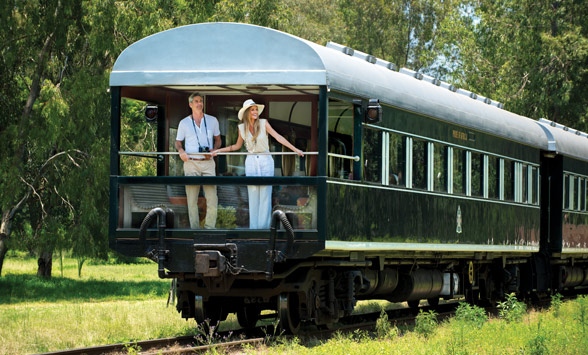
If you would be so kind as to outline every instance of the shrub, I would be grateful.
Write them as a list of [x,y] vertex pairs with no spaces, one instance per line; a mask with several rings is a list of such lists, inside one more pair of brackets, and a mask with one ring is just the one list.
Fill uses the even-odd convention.
[[551,302],[550,309],[554,314],[555,317],[558,317],[561,306],[563,303],[561,294],[558,293],[551,296]]
[[387,313],[382,308],[380,316],[376,322],[376,333],[379,339],[393,339],[398,336],[398,329],[395,325],[394,328],[391,323],[388,319]]
[[220,205],[217,211],[218,215],[217,216],[217,228],[222,229],[233,229],[237,227],[236,220],[236,208],[229,206],[225,207]]
[[437,317],[437,313],[432,310],[424,313],[421,309],[416,318],[415,323],[415,331],[420,334],[426,337],[432,334],[435,330],[438,324]]
[[526,312],[526,306],[523,302],[519,302],[516,297],[514,293],[507,295],[506,301],[499,302],[498,306],[499,310],[499,317],[505,320],[510,323],[511,322],[520,321]]
[[585,337],[586,333],[586,328],[588,325],[588,297],[584,295],[577,298],[578,311],[574,318],[575,319],[579,321],[582,331],[583,336]]
[[547,340],[547,337],[545,333],[541,328],[541,317],[537,324],[537,332],[533,338],[528,341],[526,349],[525,354],[539,355],[548,354],[549,352],[546,344]]
[[488,317],[484,309],[477,306],[462,302],[458,307],[455,314],[455,319],[466,322],[471,324],[477,328],[481,328],[488,319]]

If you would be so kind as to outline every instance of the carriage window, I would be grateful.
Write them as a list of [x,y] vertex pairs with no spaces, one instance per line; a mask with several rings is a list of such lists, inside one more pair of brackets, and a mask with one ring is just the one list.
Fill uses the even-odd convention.
[[488,156],[488,197],[490,198],[499,199],[499,159],[494,156]]
[[509,160],[504,159],[503,162],[503,167],[504,171],[503,175],[504,189],[504,200],[509,201],[514,201],[514,162]]
[[471,152],[471,194],[473,196],[483,196],[483,157],[481,153]]
[[376,130],[364,127],[363,132],[363,158],[364,180],[372,182],[382,183],[382,142],[383,136],[381,131]]
[[447,147],[439,143],[433,143],[434,149],[434,191],[447,192]]
[[576,210],[580,211],[584,210],[584,205],[586,202],[584,198],[584,190],[586,186],[585,180],[579,177],[578,180],[578,202],[576,208]]
[[563,207],[564,209],[568,209],[570,204],[569,191],[570,186],[569,188],[570,177],[568,174],[564,174],[563,194]]
[[530,171],[531,169],[530,176],[531,181],[530,186],[531,186],[530,197],[531,195],[529,202],[536,205],[538,204],[539,190],[538,192],[539,184],[538,185],[539,178],[538,169],[535,167],[529,167]]
[[[296,147],[304,151],[312,151],[311,136],[312,101],[270,101],[268,109],[268,117],[273,128]],[[310,156],[300,157],[293,155],[274,156],[276,172],[275,175],[290,176],[308,176],[315,173],[315,169],[310,166],[317,159]],[[276,141],[272,137],[270,150],[278,152],[291,152],[291,150]]]
[[521,172],[522,170],[521,179],[521,185],[522,191],[521,189],[522,194],[521,198],[522,198],[521,202],[523,203],[527,203],[528,197],[528,175],[527,170],[528,168],[526,164],[521,164]]
[[406,156],[405,152],[406,142],[406,138],[398,134],[390,133],[389,136],[389,185],[400,185],[405,186],[404,173],[405,175],[405,164]]
[[588,180],[586,179],[584,179],[584,181],[582,185],[582,211],[586,212],[588,209],[587,203],[588,201],[586,198],[586,194],[588,191],[586,184],[588,184]]
[[453,148],[453,193],[462,195],[465,194],[465,185],[466,181],[465,177],[466,173],[466,163],[465,165],[466,157],[466,151],[458,148]]
[[418,139],[413,139],[412,162],[412,188],[427,189],[427,145],[428,145],[426,141]]
[[[157,152],[157,123],[147,123],[144,114],[144,108],[147,102],[123,98],[121,102],[120,150],[130,152]],[[120,174],[124,176],[153,176],[157,175],[157,160],[152,157],[133,155],[122,155],[120,161]]]
[[[328,106],[328,125],[329,129],[328,140],[328,152],[345,156],[353,156],[353,130],[354,114],[353,105],[346,102],[330,99]],[[353,160],[330,156],[328,158],[328,176],[332,177],[348,179],[352,176],[352,172]]]
[[574,195],[575,189],[575,184],[576,180],[575,176],[570,175],[569,178],[569,184],[568,189],[569,201],[568,208],[573,211],[575,204],[575,193]]

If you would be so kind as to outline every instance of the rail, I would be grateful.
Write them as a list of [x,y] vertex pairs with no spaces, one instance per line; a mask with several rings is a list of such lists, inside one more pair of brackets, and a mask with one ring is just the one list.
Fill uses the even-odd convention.
[[[179,152],[142,152],[120,151],[119,155],[137,156],[144,157],[148,157],[153,156],[154,158],[158,158],[161,156],[170,155],[179,155]],[[297,155],[297,152],[266,152],[260,153],[238,152],[221,152],[216,155]],[[327,153],[328,156],[333,157],[357,161],[361,160],[359,156],[351,156],[332,153]],[[201,152],[203,153],[189,153],[188,156],[207,155],[211,155],[212,153]],[[318,155],[320,152],[304,152],[305,155]]]

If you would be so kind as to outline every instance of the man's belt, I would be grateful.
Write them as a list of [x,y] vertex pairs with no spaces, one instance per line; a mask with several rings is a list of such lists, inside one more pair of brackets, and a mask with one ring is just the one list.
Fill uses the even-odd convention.
[[201,161],[208,160],[212,159],[212,156],[211,155],[207,155],[202,158],[195,158],[189,157],[189,160],[197,161]]

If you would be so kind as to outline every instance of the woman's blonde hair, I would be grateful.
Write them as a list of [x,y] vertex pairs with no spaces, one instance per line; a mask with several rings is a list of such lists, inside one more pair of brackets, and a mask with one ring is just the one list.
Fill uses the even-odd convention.
[[[251,124],[250,111],[253,106],[247,108],[243,115],[244,119],[243,119],[245,131],[245,135],[248,131],[249,133],[249,128]],[[260,130],[259,116],[258,119],[253,122],[253,139],[256,139],[259,134]]]

